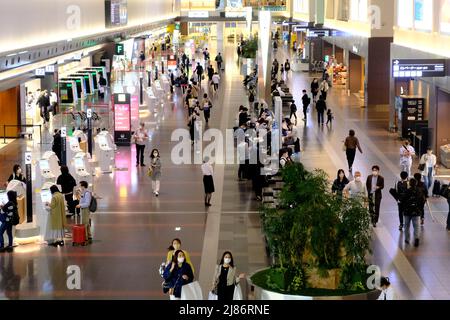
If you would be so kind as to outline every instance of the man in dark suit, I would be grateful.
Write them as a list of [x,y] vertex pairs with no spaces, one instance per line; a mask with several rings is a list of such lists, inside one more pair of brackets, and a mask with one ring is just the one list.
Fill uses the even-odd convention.
[[369,196],[369,211],[371,215],[373,227],[376,227],[377,222],[378,224],[380,207],[382,196],[382,191],[384,188],[384,178],[379,174],[380,170],[379,166],[376,165],[372,167],[372,174],[367,177],[366,185]]

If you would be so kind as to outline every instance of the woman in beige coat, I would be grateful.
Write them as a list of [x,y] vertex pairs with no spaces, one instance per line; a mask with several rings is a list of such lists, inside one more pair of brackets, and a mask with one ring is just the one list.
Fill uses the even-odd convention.
[[64,237],[65,227],[67,224],[65,212],[65,201],[64,197],[60,192],[57,186],[53,185],[50,189],[52,196],[51,203],[46,204],[47,208],[50,212],[48,223],[48,243],[49,245],[57,247],[58,245],[63,246],[64,244]]
[[217,266],[215,271],[213,284],[211,292],[217,295],[217,300],[222,301],[232,301],[234,297],[235,286],[239,283],[240,279],[244,278],[244,274],[240,274],[239,277],[236,277],[236,270],[231,252],[227,251],[223,255],[219,265]]

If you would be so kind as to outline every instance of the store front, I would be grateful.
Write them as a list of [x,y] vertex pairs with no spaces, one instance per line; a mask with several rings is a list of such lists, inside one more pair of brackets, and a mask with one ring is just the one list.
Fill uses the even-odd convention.
[[0,136],[2,138],[16,138],[20,136],[20,130],[19,126],[20,122],[20,89],[19,85],[14,87],[10,88],[0,91]]
[[[391,93],[391,129],[400,132],[404,129],[400,120],[399,110],[395,105],[395,101],[399,97],[411,97],[424,100],[423,125],[424,129],[418,127],[421,123],[410,125],[409,130],[413,139],[418,135],[422,141],[421,154],[425,151],[427,146],[431,146],[438,157],[438,159],[445,167],[450,168],[450,159],[446,160],[440,157],[445,155],[445,150],[450,151],[450,127],[448,124],[450,117],[450,77],[446,76],[448,64],[445,57],[435,55],[393,44],[391,48],[392,59],[391,64],[392,77],[390,95]],[[423,71],[425,66],[432,66],[427,68],[428,71],[415,72],[415,67]],[[406,65],[408,71],[403,71]],[[422,137],[424,131],[427,136]]]

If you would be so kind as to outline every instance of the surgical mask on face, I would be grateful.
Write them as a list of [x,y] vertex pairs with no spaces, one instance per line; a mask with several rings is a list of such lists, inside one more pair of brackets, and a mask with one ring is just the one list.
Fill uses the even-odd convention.
[[355,181],[358,182],[362,181],[361,180],[361,177],[355,177]]
[[231,263],[231,259],[229,258],[224,258],[224,263],[226,264],[230,264]]
[[158,156],[158,153],[154,152],[156,153],[153,153],[153,156],[156,157]]
[[178,263],[182,264],[185,260],[185,258],[184,257],[180,257],[177,259]]
[[375,176],[379,175],[378,174],[378,171],[374,171],[371,173]]

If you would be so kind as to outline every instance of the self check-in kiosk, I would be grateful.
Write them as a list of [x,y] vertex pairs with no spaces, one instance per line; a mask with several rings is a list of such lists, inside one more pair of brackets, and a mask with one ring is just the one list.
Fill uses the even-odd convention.
[[44,153],[42,159],[47,160],[49,164],[50,170],[51,173],[57,177],[59,177],[60,174],[61,176],[61,172],[59,164],[57,155],[52,151],[48,151]]
[[95,89],[98,89],[98,85],[99,83],[101,70],[90,67],[89,68],[85,68],[83,71],[91,73],[94,77],[95,74],[94,80],[94,83]]
[[102,66],[94,66],[96,67],[91,67],[87,69],[90,70],[97,70],[99,71],[99,75],[100,77],[100,73],[105,79],[107,84],[105,85],[109,86],[108,78],[107,76],[106,67]]
[[48,221],[50,213],[46,204],[50,204],[52,199],[50,188],[53,184],[49,182],[45,182],[41,187],[40,191],[37,195],[36,200],[36,210],[37,208],[36,217],[37,220],[36,223],[39,226],[40,240],[43,241],[49,240],[49,234]]
[[103,173],[108,173],[112,172],[112,167],[114,166],[115,160],[114,145],[108,132],[104,131],[95,137],[95,156],[99,164],[100,168]]
[[75,81],[71,80],[62,80],[60,81],[59,82],[59,95],[61,104],[76,104],[78,101],[78,95]]
[[90,95],[94,93],[93,84],[92,74],[88,73],[77,72],[77,73],[69,75],[69,77],[80,77],[80,76],[84,78],[86,93],[88,95]]
[[83,76],[76,77],[74,76],[72,76],[61,78],[61,80],[68,81],[75,81],[76,86],[77,94],[78,99],[84,99],[86,96],[85,80]]
[[90,158],[89,154],[83,152],[79,152],[72,160],[72,167],[74,168],[75,176],[75,177],[77,181],[86,181],[89,183],[93,182],[92,181],[92,172],[90,162]]
[[[91,93],[95,93],[95,91],[99,89],[98,88],[97,76],[96,72],[89,71],[83,70],[84,71],[80,71],[76,72],[76,74],[80,74],[84,76],[88,75],[89,77],[90,84],[91,88]],[[87,80],[86,76],[85,79]]]
[[81,150],[81,152],[87,152],[87,143],[88,137],[83,131],[79,130],[75,130],[73,133],[72,137],[77,138],[77,140],[79,143],[79,147]]

